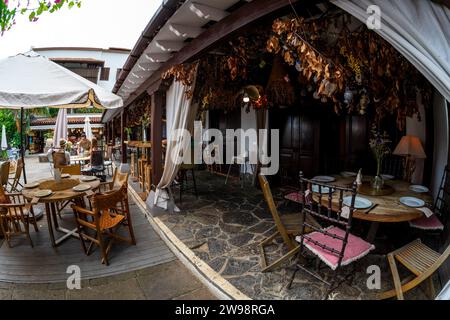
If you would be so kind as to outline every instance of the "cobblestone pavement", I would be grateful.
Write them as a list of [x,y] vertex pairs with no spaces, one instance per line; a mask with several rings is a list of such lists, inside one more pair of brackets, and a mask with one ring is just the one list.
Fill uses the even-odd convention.
[[[261,191],[251,186],[248,180],[242,190],[237,180],[224,185],[224,177],[204,171],[197,171],[198,200],[191,192],[184,192],[180,204],[178,190],[174,190],[181,213],[158,216],[169,228],[203,260],[241,291],[254,299],[323,299],[328,289],[326,285],[302,271],[297,272],[291,289],[286,288],[293,271],[293,261],[271,272],[261,273],[260,256],[258,244],[274,232],[274,224]],[[370,265],[377,265],[381,267],[382,291],[392,288],[391,276],[384,255],[371,254],[357,263],[352,284],[345,282],[328,297],[332,299],[372,299],[378,291],[368,290],[366,284],[368,276],[365,269]],[[269,259],[273,261],[284,251],[280,238],[274,244],[266,248]],[[280,205],[278,210],[282,213],[295,212],[295,206]],[[423,292],[415,290],[406,297],[412,299],[424,298]],[[325,265],[320,271],[325,278],[329,279],[332,273]],[[279,203],[282,199],[281,190],[273,190],[275,201]],[[344,272],[353,272],[353,266],[343,268]]]

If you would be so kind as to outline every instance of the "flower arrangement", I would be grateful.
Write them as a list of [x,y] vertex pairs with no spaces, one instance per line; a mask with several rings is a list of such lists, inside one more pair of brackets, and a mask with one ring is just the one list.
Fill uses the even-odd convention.
[[145,113],[141,116],[140,121],[140,123],[143,127],[147,128],[149,125],[151,121],[151,119],[149,115],[147,114],[149,113]]
[[377,162],[377,171],[376,175],[379,176],[381,175],[381,167],[383,159],[389,154],[391,153],[391,148],[390,150],[389,144],[392,142],[386,132],[381,133],[374,125],[371,130],[371,137],[369,141],[370,148],[371,148],[375,158]]

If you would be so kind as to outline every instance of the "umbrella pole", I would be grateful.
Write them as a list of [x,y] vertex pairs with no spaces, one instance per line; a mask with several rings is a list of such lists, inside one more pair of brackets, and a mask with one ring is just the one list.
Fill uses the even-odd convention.
[[24,116],[24,109],[22,106],[20,114],[20,149],[23,166],[23,177],[25,185],[27,183],[25,165],[24,153],[23,132],[24,128],[23,124]]

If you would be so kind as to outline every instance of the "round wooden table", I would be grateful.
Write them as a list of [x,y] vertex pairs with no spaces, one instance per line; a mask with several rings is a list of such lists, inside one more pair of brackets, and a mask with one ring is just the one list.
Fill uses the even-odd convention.
[[[60,226],[57,219],[56,215],[58,211],[56,204],[59,203],[63,203],[63,207],[72,201],[81,201],[83,197],[89,194],[92,194],[92,190],[98,188],[100,184],[100,180],[98,179],[88,182],[80,181],[80,178],[87,176],[76,176],[74,175],[66,179],[73,179],[79,181],[75,185],[82,184],[88,184],[92,187],[88,191],[80,192],[72,190],[72,186],[63,190],[55,191],[50,195],[45,197],[34,197],[37,191],[41,190],[41,186],[34,188],[23,188],[22,192],[24,197],[34,203],[43,203],[45,206],[46,215],[50,238],[52,243],[52,246],[55,247],[70,236],[78,237],[77,229],[69,230]],[[37,181],[39,184],[54,182],[54,179],[45,179]],[[55,234],[53,228],[57,231],[64,233],[64,235],[57,239],[55,238]],[[65,179],[62,179],[63,182]]]
[[[401,222],[410,221],[422,217],[424,214],[420,210],[406,206],[400,203],[399,199],[405,196],[409,196],[419,198],[423,200],[428,204],[433,204],[433,197],[428,193],[419,193],[409,190],[410,184],[404,181],[396,180],[385,180],[384,183],[395,190],[390,195],[372,196],[365,195],[358,193],[357,196],[363,197],[368,199],[374,204],[378,205],[367,213],[367,209],[355,210],[353,214],[353,218],[372,222],[367,239],[373,241],[380,222]],[[339,175],[333,175],[337,179],[330,184],[338,186],[351,187],[356,177],[343,177]],[[333,193],[332,206],[335,211],[339,208],[338,193]],[[328,194],[323,194],[322,201],[322,205],[328,205]],[[371,177],[364,177],[362,183],[371,183]],[[318,202],[318,196],[314,193],[314,199]]]

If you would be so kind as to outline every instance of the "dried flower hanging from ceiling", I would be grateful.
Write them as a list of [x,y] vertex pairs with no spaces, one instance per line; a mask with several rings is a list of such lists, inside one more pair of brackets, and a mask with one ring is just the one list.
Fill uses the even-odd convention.
[[[338,114],[344,110],[361,114],[370,114],[377,123],[388,114],[394,114],[397,118],[397,127],[402,131],[405,127],[405,117],[416,115],[420,117],[416,100],[416,91],[421,91],[424,105],[430,104],[431,86],[417,70],[389,44],[362,24],[358,28],[350,30],[350,25],[354,26],[355,22],[349,15],[345,14],[338,17],[325,18],[308,22],[301,18],[275,20],[272,27],[273,35],[268,39],[266,47],[267,51],[281,55],[286,63],[292,66],[300,73],[300,82],[306,82],[312,89],[314,98],[319,99],[325,103],[331,99]],[[420,83],[421,87],[416,86]]]
[[193,63],[187,64],[182,64],[176,65],[167,70],[162,76],[162,79],[167,79],[173,76],[176,81],[180,81],[186,88],[186,93],[187,98],[191,98],[194,92],[192,91],[195,80],[196,75],[198,66],[198,61]]

